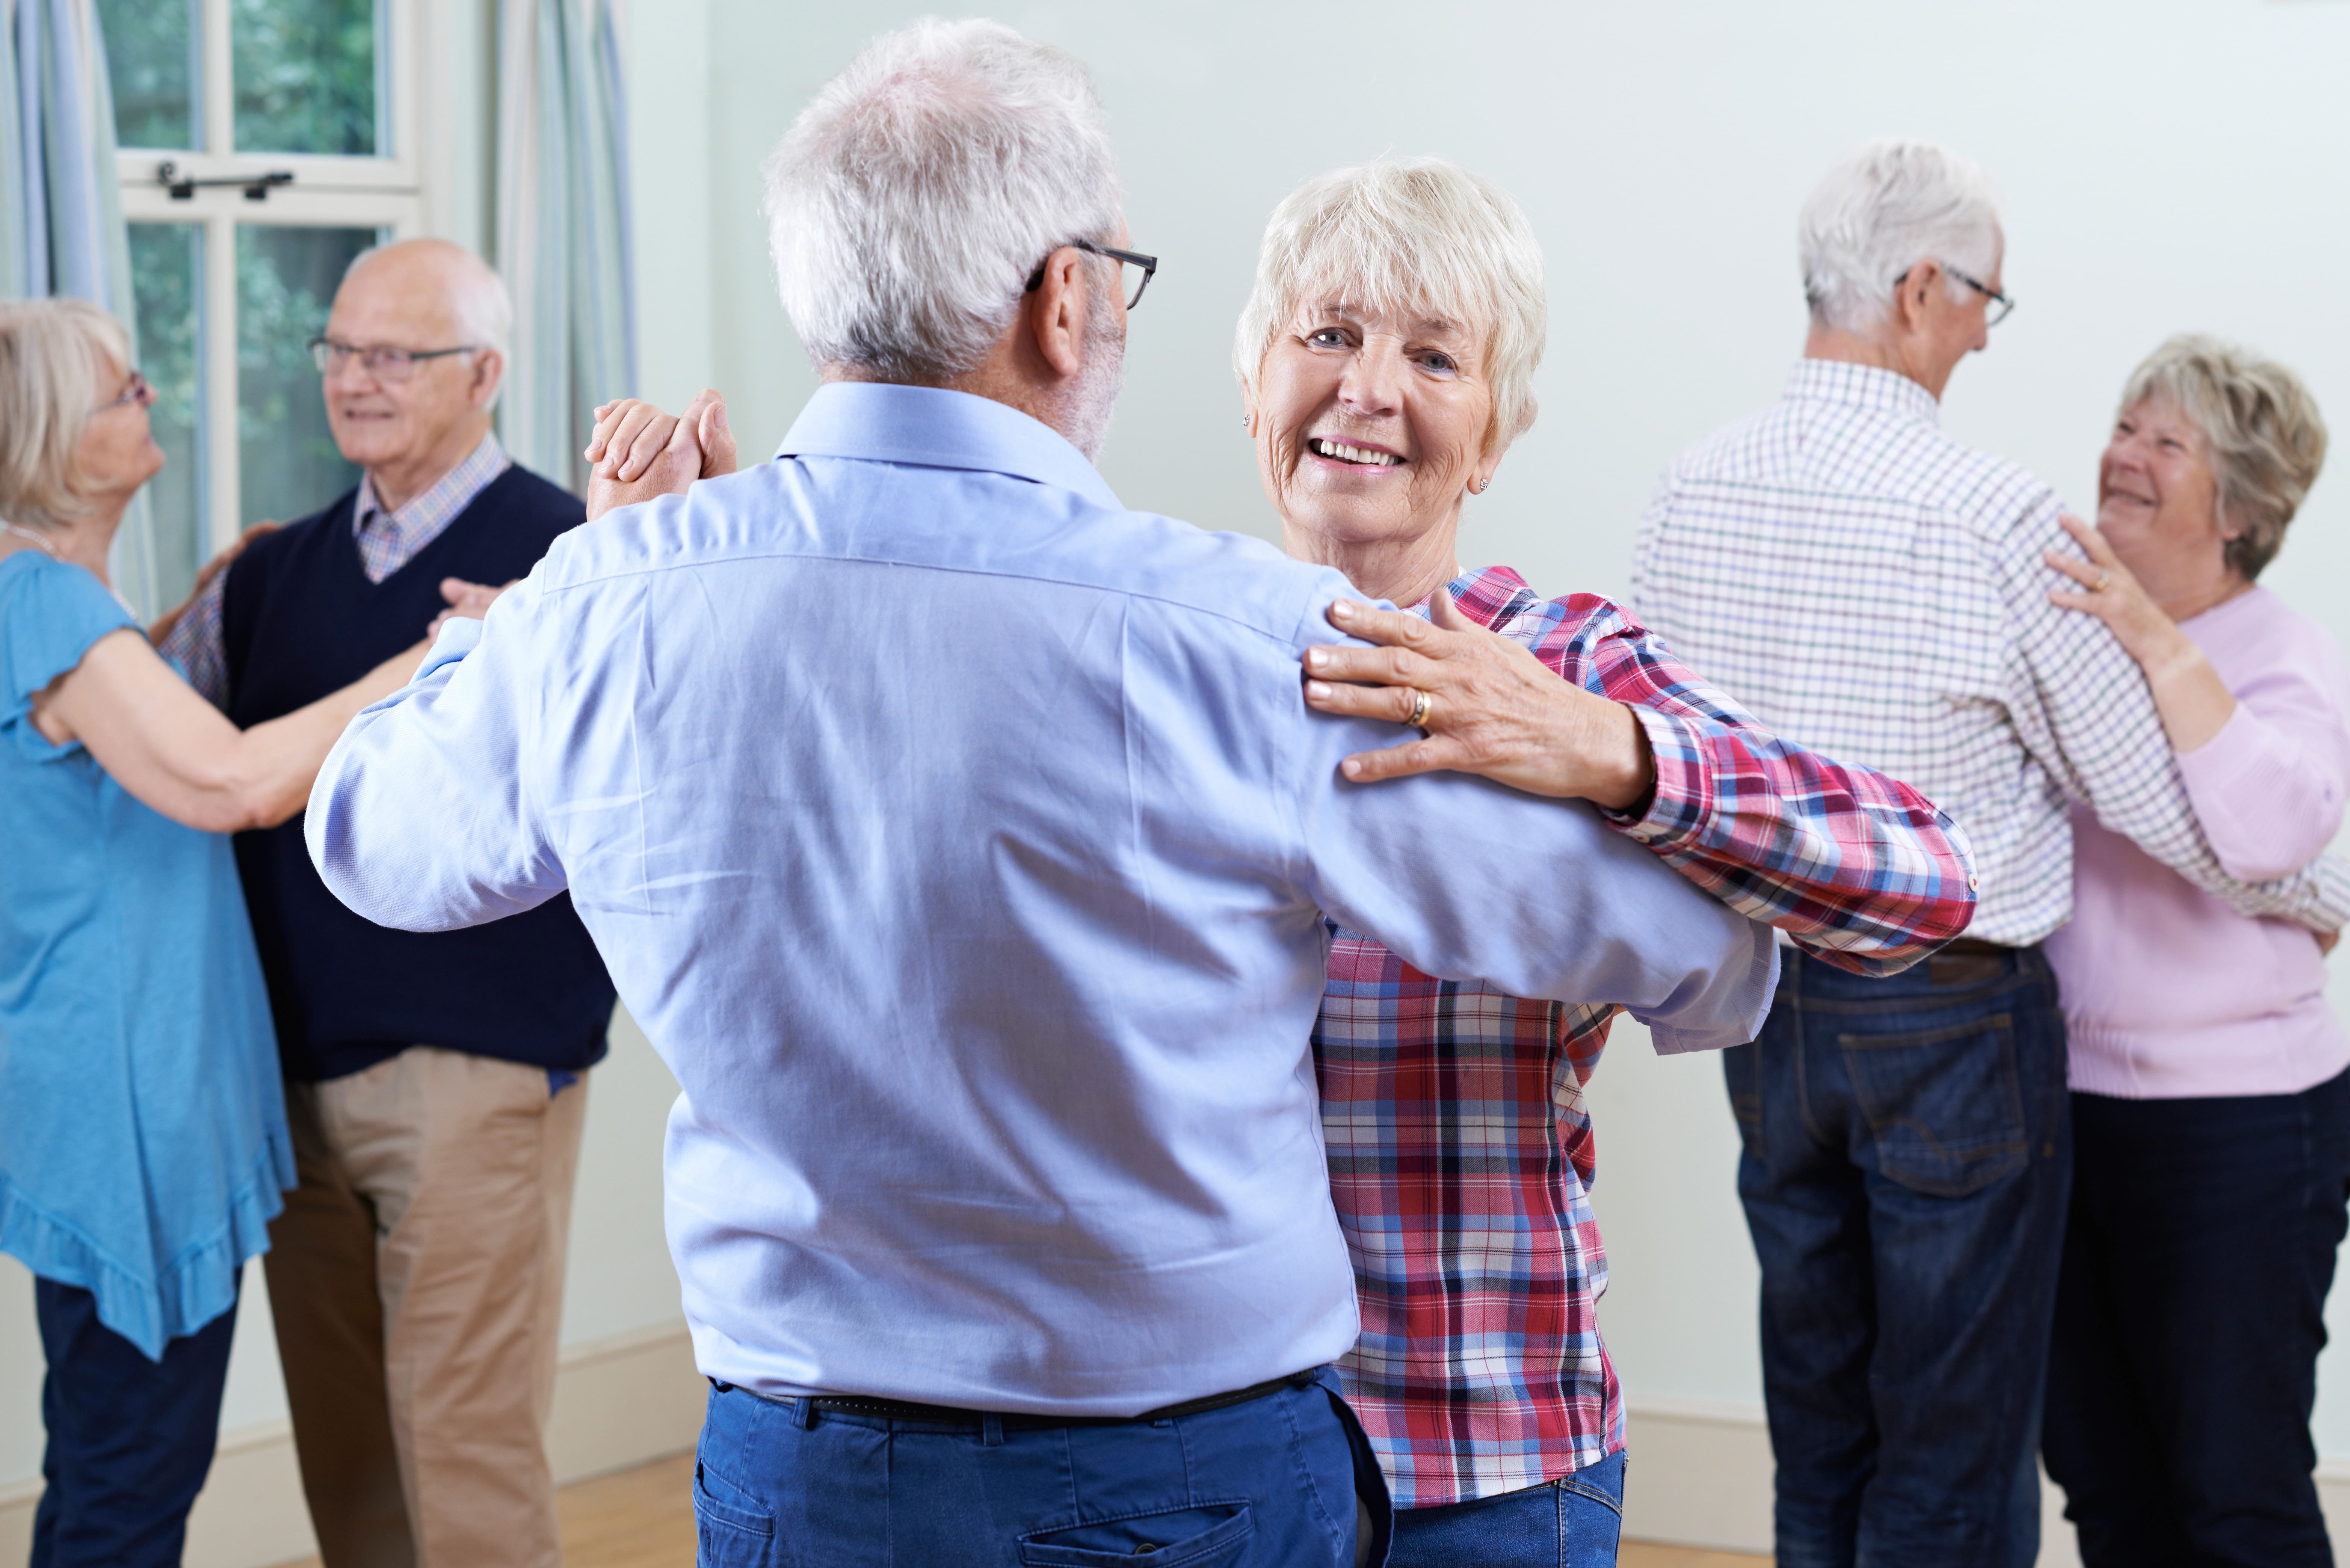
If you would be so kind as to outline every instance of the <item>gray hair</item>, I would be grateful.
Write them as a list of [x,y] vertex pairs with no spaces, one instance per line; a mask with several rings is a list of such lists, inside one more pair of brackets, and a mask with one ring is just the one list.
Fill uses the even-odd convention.
[[[879,37],[816,95],[764,166],[771,248],[781,300],[813,362],[854,367],[896,381],[943,381],[974,366],[1013,322],[1027,278],[1050,254],[1078,237],[1114,244],[1121,207],[1115,162],[1100,100],[1084,68],[1069,56],[992,21],[924,21]],[[1118,264],[1089,260],[1088,276],[1098,289]]]
[[[1898,278],[1929,259],[1987,281],[1997,264],[2000,244],[1996,193],[1979,165],[1939,146],[1918,141],[1883,140],[1869,143],[1828,173],[1805,203],[1799,221],[1799,250],[1805,296],[1816,323],[1863,334],[1877,327],[1890,312]],[[1953,302],[1963,302],[1970,291],[1955,278],[1946,280]]]
[[88,515],[90,510],[77,457],[79,440],[97,405],[112,393],[106,373],[130,369],[132,355],[130,335],[119,320],[93,304],[72,297],[0,303],[0,518],[37,532],[60,529]]
[[1274,337],[1310,293],[1338,291],[1375,307],[1424,309],[1457,319],[1482,339],[1493,403],[1483,446],[1487,454],[1507,444],[1533,424],[1537,411],[1533,382],[1547,337],[1542,251],[1522,210],[1497,184],[1445,160],[1423,158],[1343,168],[1304,182],[1276,207],[1262,242],[1254,286],[1235,328],[1234,366],[1243,387],[1251,389]]
[[2220,524],[2239,529],[2224,545],[2225,562],[2247,581],[2254,580],[2280,549],[2287,527],[2322,468],[2329,438],[2315,401],[2297,375],[2282,365],[2205,335],[2178,335],[2168,339],[2131,372],[2119,404],[2124,413],[2150,400],[2174,410],[2201,431],[2214,477]]

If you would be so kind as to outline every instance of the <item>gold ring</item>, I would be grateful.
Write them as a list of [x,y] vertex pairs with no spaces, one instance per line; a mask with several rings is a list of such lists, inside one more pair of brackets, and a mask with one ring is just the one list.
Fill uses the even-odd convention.
[[2110,572],[2106,570],[2101,570],[2096,580],[2091,588],[2092,592],[2105,592],[2110,582]]
[[1414,705],[1411,712],[1405,722],[1408,727],[1424,728],[1432,706],[1430,695],[1427,691],[1414,688]]

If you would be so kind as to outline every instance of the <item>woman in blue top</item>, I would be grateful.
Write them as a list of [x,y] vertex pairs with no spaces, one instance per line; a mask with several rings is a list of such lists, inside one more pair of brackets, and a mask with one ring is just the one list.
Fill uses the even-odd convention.
[[240,732],[164,663],[107,584],[107,549],[132,496],[164,462],[148,430],[152,390],[134,369],[122,327],[94,306],[65,300],[0,306],[0,1246],[36,1273],[47,1441],[32,1554],[34,1567],[178,1563],[186,1515],[212,1459],[242,1263],[267,1248],[266,1227],[294,1180],[270,1013],[226,833],[281,821],[302,808],[316,769],[353,713],[402,684],[423,645],[309,708]]

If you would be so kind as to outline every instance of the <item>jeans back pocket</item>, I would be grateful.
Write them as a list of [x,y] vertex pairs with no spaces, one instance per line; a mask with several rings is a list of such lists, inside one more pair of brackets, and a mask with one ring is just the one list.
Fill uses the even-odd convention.
[[696,1463],[694,1480],[694,1500],[697,1527],[697,1568],[770,1568],[775,1528],[773,1516],[756,1499]]
[[1245,1501],[1230,1501],[1155,1511],[1032,1532],[1020,1537],[1019,1561],[1035,1568],[1105,1568],[1111,1563],[1130,1564],[1141,1559],[1162,1568],[1212,1568],[1236,1561],[1254,1529],[1250,1506]]
[[1900,1185],[1932,1197],[1966,1197],[2026,1168],[2029,1155],[2012,1017],[2002,1013],[1932,1030],[1885,1034],[1842,1033],[1838,1042],[1856,1101],[1872,1131],[1878,1170]]

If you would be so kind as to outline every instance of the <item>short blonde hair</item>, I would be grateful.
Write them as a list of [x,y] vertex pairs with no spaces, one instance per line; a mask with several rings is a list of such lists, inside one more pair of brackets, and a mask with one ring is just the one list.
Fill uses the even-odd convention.
[[2174,410],[2201,431],[2210,455],[2221,524],[2234,524],[2240,532],[2225,542],[2225,561],[2248,581],[2255,579],[2280,549],[2287,526],[2322,469],[2329,438],[2315,401],[2297,375],[2282,365],[2213,337],[2192,334],[2172,337],[2130,373],[2119,405],[2123,413],[2151,400]]
[[88,514],[89,508],[76,458],[79,439],[95,407],[112,389],[104,384],[108,367],[128,370],[132,358],[130,335],[119,320],[95,305],[78,299],[60,298],[0,303],[0,519],[38,531],[57,530]]
[[1541,250],[1521,209],[1498,185],[1444,159],[1420,158],[1343,168],[1305,181],[1275,208],[1262,243],[1254,286],[1236,328],[1234,363],[1243,386],[1251,391],[1274,335],[1310,293],[1338,290],[1374,308],[1419,308],[1454,318],[1482,337],[1493,404],[1482,450],[1488,454],[1505,447],[1533,424],[1537,410],[1533,381],[1547,337]]

